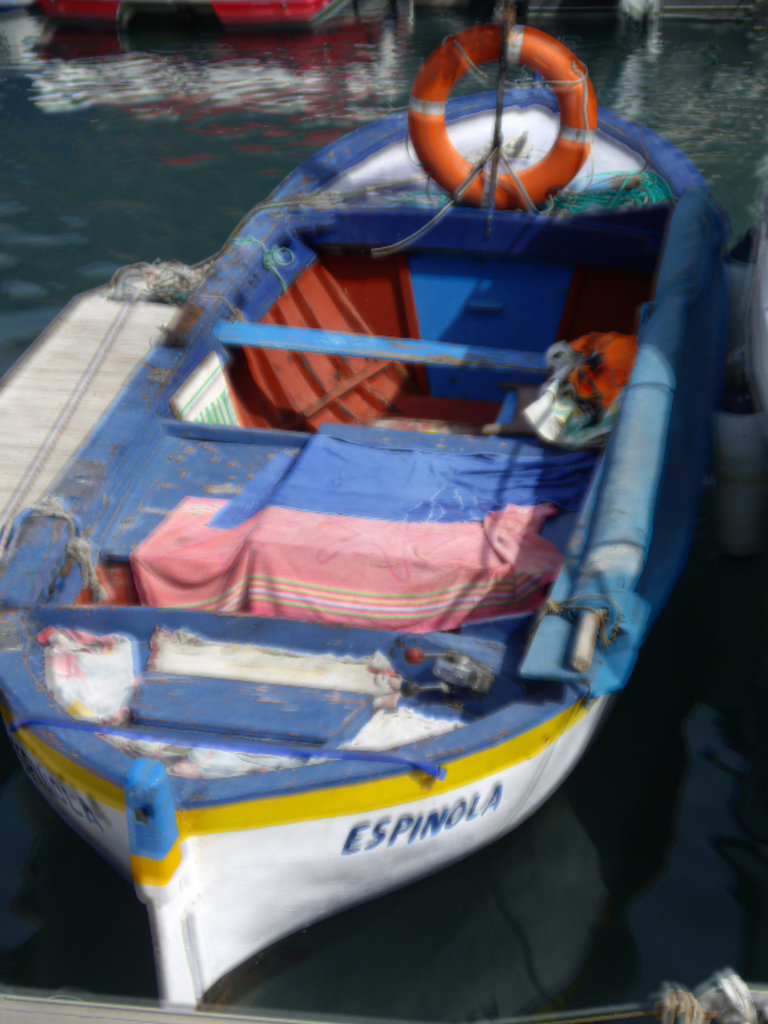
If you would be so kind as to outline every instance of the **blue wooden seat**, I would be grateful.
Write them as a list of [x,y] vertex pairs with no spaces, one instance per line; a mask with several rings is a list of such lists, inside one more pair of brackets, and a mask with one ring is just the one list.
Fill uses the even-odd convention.
[[219,320],[214,327],[214,337],[222,344],[235,346],[322,353],[341,356],[403,361],[428,365],[504,371],[514,373],[527,373],[539,376],[547,373],[544,354],[506,349],[456,344],[450,342],[394,338],[271,324],[259,324]]
[[335,743],[340,734],[346,734],[354,719],[356,731],[372,714],[372,697],[362,694],[214,678],[146,674],[131,709],[135,724],[158,728],[186,729],[277,742],[291,742],[321,746]]

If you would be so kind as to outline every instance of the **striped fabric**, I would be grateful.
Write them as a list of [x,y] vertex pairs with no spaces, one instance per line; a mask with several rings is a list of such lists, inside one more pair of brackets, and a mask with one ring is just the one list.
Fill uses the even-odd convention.
[[208,524],[226,503],[209,499],[186,498],[130,556],[138,593],[144,604],[223,612],[247,612],[255,615],[416,632],[456,628],[463,623],[529,612],[539,607],[563,560],[553,544],[537,534],[542,522],[555,511],[551,504],[525,508],[510,505],[478,522],[428,523],[398,523],[267,507],[246,522],[230,529],[213,528]]
[[563,560],[554,545],[538,535],[539,527],[555,510],[548,504],[528,509],[510,505],[478,522],[432,523],[400,523],[343,516],[331,516],[272,507],[264,510],[256,520],[248,542],[251,553],[248,570],[247,609],[251,614],[415,632],[454,629],[467,622],[529,612],[539,607]]
[[220,357],[217,352],[211,352],[206,358],[192,373],[172,397],[170,402],[173,413],[177,419],[221,425],[236,426],[239,422],[226,379]]

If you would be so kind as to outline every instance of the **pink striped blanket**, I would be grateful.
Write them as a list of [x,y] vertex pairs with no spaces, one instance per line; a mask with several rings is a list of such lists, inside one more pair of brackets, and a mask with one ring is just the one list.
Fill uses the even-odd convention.
[[183,500],[135,550],[130,560],[142,604],[252,614],[373,628],[419,632],[453,629],[467,623],[537,610],[563,561],[556,547],[538,534],[542,523],[556,510],[548,503],[527,507],[509,504],[473,522],[402,522],[320,513],[269,505],[242,523],[225,530],[207,525],[225,502],[190,497]]

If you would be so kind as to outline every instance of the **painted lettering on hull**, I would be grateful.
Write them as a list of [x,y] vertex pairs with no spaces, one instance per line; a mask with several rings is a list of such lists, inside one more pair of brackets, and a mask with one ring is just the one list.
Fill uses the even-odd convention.
[[9,736],[11,744],[26,774],[43,795],[59,804],[85,823],[103,833],[105,827],[99,817],[99,809],[86,799],[83,795],[41,766],[13,736]]
[[378,848],[422,842],[477,819],[490,812],[496,811],[501,802],[502,784],[498,782],[487,796],[476,793],[430,812],[417,815],[411,814],[390,815],[374,820],[364,820],[351,827],[342,849],[344,855],[370,851]]

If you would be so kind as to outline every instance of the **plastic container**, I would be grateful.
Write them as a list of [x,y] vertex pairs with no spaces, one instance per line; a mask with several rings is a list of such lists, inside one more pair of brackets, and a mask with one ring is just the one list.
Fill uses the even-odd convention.
[[731,401],[716,412],[714,431],[714,467],[716,484],[717,534],[718,545],[725,554],[737,557],[750,557],[764,553],[768,547],[768,449],[763,414],[754,411],[750,401],[746,398],[743,402]]

